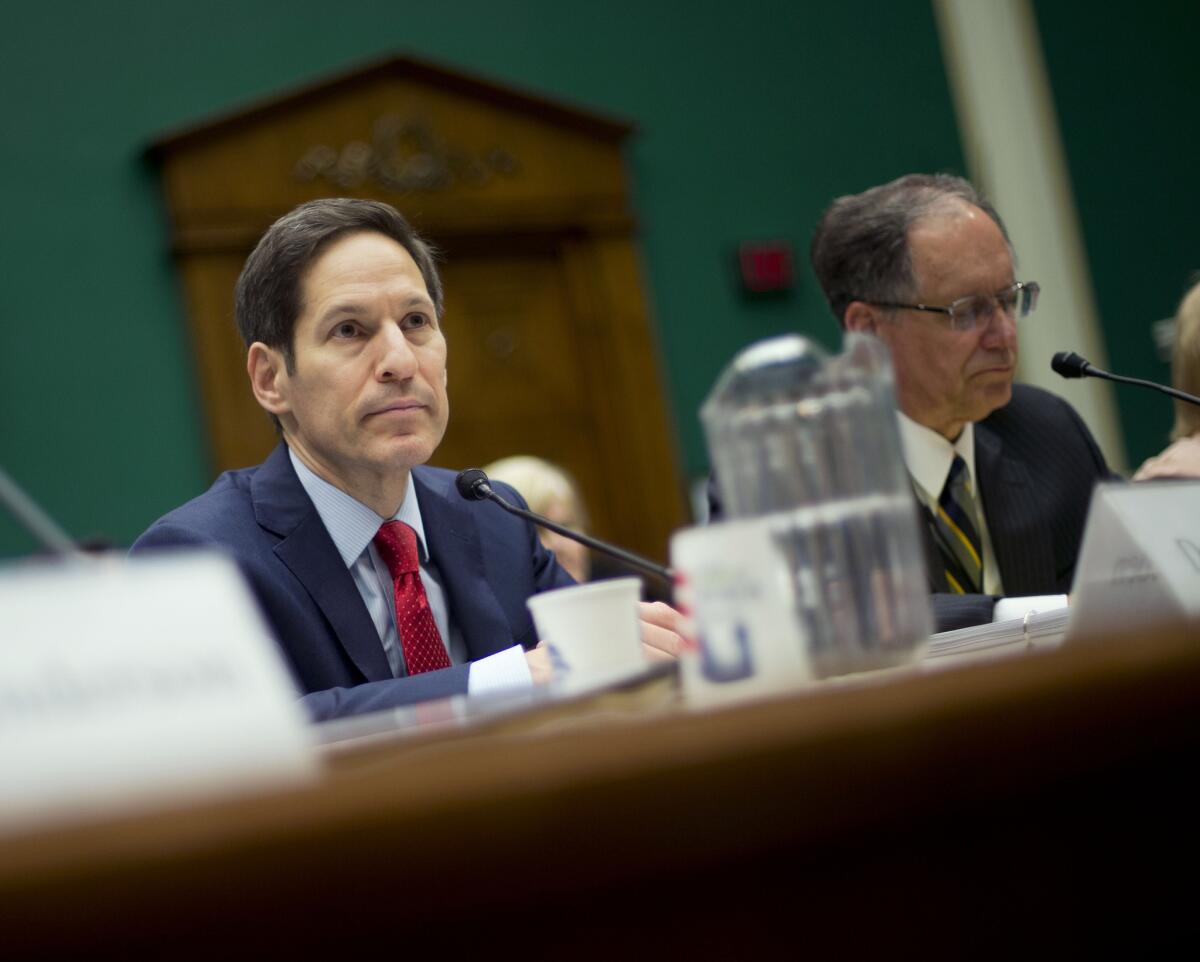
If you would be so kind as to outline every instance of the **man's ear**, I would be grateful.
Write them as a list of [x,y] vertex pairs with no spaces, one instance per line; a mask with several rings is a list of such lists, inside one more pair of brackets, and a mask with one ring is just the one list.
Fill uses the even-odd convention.
[[874,307],[862,301],[852,301],[846,309],[843,320],[845,330],[854,332],[876,334],[878,313]]
[[271,414],[278,416],[290,411],[290,399],[289,394],[290,380],[285,359],[282,352],[261,342],[254,342],[249,348],[247,358],[247,371],[253,392],[259,404]]

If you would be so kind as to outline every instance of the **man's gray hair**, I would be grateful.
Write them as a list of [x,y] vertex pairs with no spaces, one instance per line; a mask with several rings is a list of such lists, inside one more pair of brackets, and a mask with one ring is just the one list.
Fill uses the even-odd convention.
[[348,198],[312,200],[299,206],[273,223],[248,257],[235,289],[235,313],[238,329],[247,348],[257,340],[283,352],[289,372],[294,369],[294,329],[302,308],[302,285],[305,274],[325,250],[337,239],[354,233],[375,232],[391,238],[408,251],[420,271],[439,320],[443,312],[443,292],[435,261],[436,253],[393,206],[378,201]]
[[837,198],[823,214],[810,245],[810,260],[831,310],[843,326],[846,309],[852,301],[877,302],[905,302],[917,296],[907,233],[918,221],[951,209],[956,201],[963,201],[980,209],[996,223],[1011,248],[1007,230],[991,202],[966,179],[946,174],[911,174],[857,194]]

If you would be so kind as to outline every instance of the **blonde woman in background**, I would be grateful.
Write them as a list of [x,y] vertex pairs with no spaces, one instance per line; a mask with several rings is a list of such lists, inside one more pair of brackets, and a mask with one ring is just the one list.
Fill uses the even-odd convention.
[[[1147,460],[1134,475],[1134,481],[1169,478],[1200,478],[1200,407],[1178,399],[1175,402],[1175,423],[1171,436],[1172,444],[1160,454]],[[1172,364],[1172,381],[1175,388],[1194,395],[1200,394],[1200,283],[1196,283],[1183,298],[1176,315],[1176,335]]]
[[[589,522],[585,506],[572,479],[562,470],[549,462],[532,456],[513,456],[494,461],[483,468],[488,477],[510,484],[525,498],[530,510],[574,530],[586,533]],[[554,552],[560,565],[579,583],[587,582],[591,573],[591,561],[588,549],[582,545],[544,528],[538,528],[543,546]]]

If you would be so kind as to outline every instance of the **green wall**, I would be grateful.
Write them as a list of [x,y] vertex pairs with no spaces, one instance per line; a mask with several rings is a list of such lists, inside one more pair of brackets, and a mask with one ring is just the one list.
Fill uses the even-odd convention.
[[[639,127],[629,151],[647,273],[682,456],[689,476],[702,475],[707,463],[695,412],[717,373],[733,351],[754,339],[797,328],[833,345],[838,338],[805,264],[809,230],[829,198],[917,169],[962,170],[963,161],[928,1],[810,3],[780,0],[720,6],[673,1],[573,5],[551,0],[501,4],[468,0],[446,5],[362,0],[179,4],[161,0],[92,4],[50,0],[7,9],[0,45],[3,122],[0,181],[8,191],[0,240],[5,287],[0,307],[0,462],[74,534],[127,543],[160,513],[203,490],[209,481],[179,293],[168,254],[165,215],[156,175],[140,161],[141,148],[160,134],[391,52],[408,52],[632,121]],[[738,292],[731,258],[739,240],[789,239],[805,267],[794,295],[750,302]],[[0,555],[22,555],[31,544],[7,519],[0,519]]]
[[[1099,4],[1042,0],[1035,5],[1109,357],[1109,370],[1126,375],[1170,383],[1170,365],[1159,358],[1150,332],[1153,321],[1172,316],[1192,273],[1200,268],[1200,124],[1196,121],[1200,74],[1197,40],[1200,35],[1200,4],[1193,0],[1157,0],[1142,4]],[[1173,419],[1172,401],[1152,392],[1130,387],[1115,387],[1130,467],[1164,447]]]

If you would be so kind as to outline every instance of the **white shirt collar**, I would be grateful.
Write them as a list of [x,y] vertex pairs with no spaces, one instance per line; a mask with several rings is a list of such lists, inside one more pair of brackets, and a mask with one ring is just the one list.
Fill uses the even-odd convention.
[[380,526],[388,520],[400,520],[411,526],[416,532],[421,564],[428,563],[428,556],[423,525],[414,483],[410,474],[404,500],[392,519],[385,519],[340,489],[319,477],[301,461],[289,447],[289,457],[301,484],[316,508],[346,567],[351,568],[370,544]]
[[898,421],[906,466],[914,481],[931,503],[936,503],[940,497],[956,454],[963,458],[967,466],[973,491],[975,474],[973,432],[973,422],[967,422],[958,438],[953,444],[937,432],[916,422],[898,410]]

